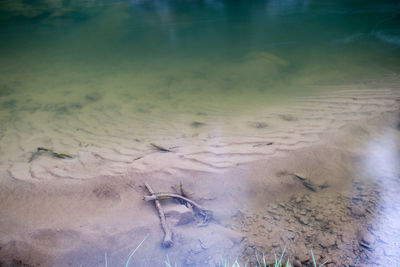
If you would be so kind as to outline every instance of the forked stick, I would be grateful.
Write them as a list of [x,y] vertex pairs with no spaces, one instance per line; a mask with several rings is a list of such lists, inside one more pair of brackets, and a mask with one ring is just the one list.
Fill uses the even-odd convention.
[[172,198],[176,198],[181,199],[185,201],[193,206],[197,209],[198,209],[200,214],[206,217],[208,217],[210,212],[195,202],[185,197],[178,194],[170,193],[153,193],[152,195],[148,196],[144,196],[144,200],[147,201],[157,201],[161,199]]
[[[161,223],[162,228],[164,232],[164,239],[162,243],[163,246],[165,247],[169,247],[173,245],[172,237],[172,233],[168,226],[166,222],[164,211],[160,204],[159,200],[155,199],[155,205],[158,211]],[[154,195],[155,194],[154,192],[147,182],[146,181],[145,186],[150,193],[150,194]],[[146,195],[144,198],[146,199]]]

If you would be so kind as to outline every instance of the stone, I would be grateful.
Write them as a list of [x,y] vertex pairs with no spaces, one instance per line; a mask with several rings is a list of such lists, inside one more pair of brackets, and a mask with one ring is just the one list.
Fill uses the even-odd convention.
[[272,245],[272,247],[276,248],[279,247],[279,243],[275,242],[273,242]]
[[299,254],[298,258],[298,262],[299,261],[303,264],[309,261],[310,261],[311,257],[310,254],[309,256],[307,252],[306,254],[303,250],[303,252]]
[[358,206],[353,206],[350,208],[352,215],[357,216],[365,216],[365,209],[362,208]]
[[361,239],[361,241],[365,243],[369,244],[373,245],[371,244],[375,243],[375,237],[371,234],[368,233],[364,235]]
[[293,266],[296,267],[301,267],[302,265],[302,263],[298,260],[294,260],[293,262]]
[[163,206],[164,210],[164,212],[167,218],[171,218],[175,221],[175,225],[182,225],[187,224],[193,221],[194,221],[194,213],[192,209],[185,206],[186,205],[174,204],[171,204]]
[[309,223],[309,219],[306,217],[299,217],[299,219],[298,219],[300,223],[304,225],[308,225]]
[[281,218],[277,215],[274,215],[273,218],[274,220],[279,221],[280,219]]
[[94,102],[99,101],[102,97],[103,96],[99,93],[97,92],[93,92],[85,95],[85,99],[90,102]]
[[197,128],[205,125],[205,123],[197,121],[193,121],[191,124],[191,126]]
[[247,247],[245,253],[246,255],[250,257],[255,255],[255,251],[253,247]]
[[333,246],[336,245],[336,240],[335,236],[330,235],[325,233],[321,233],[323,234],[318,235],[318,241],[319,245],[323,248],[328,248]]
[[375,237],[371,234],[367,232],[368,233],[364,233],[358,232],[357,235],[359,241],[358,242],[360,246],[364,248],[369,249],[369,250],[373,248],[373,244],[375,243]]

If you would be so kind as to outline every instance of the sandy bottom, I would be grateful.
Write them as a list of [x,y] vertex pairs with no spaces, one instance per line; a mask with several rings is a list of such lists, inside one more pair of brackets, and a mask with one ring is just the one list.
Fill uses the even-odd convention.
[[[124,121],[110,110],[99,110],[100,115],[90,118],[77,115],[73,120],[61,118],[45,128],[38,124],[13,121],[2,125],[0,173],[0,266],[105,266],[105,254],[109,266],[123,266],[132,250],[147,237],[132,259],[132,266],[162,266],[167,257],[179,266],[214,266],[226,259],[239,260],[242,264],[249,260],[252,267],[257,261],[255,255],[265,253],[268,262],[272,262],[274,252],[280,254],[284,248],[295,266],[311,266],[310,248],[319,264],[328,261],[327,266],[340,266],[355,263],[358,256],[362,266],[393,266],[400,263],[399,191],[400,187],[400,88],[394,83],[384,89],[375,84],[366,88],[358,86],[334,87],[329,92],[311,97],[300,97],[284,107],[264,109],[259,108],[233,116],[205,111],[189,116],[178,117],[174,122],[158,124],[143,121],[136,137],[129,135],[130,130],[138,125]],[[148,193],[144,187],[146,181],[158,192],[173,192],[181,183],[192,199],[213,212],[213,219],[205,224],[180,203],[169,200],[160,201],[168,212],[167,221],[172,230],[174,245],[170,248],[161,247],[163,234],[154,204],[142,200]],[[73,158],[61,159],[42,153],[30,161],[32,154],[38,146],[50,148],[59,153],[70,153]],[[99,126],[99,116],[109,116],[116,119],[105,127]],[[163,153],[151,146],[152,141],[172,151]]]

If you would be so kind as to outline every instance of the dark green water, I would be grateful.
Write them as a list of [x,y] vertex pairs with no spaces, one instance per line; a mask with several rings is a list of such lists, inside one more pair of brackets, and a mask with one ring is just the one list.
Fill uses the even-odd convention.
[[173,107],[177,105],[204,106],[216,101],[218,106],[243,107],[256,101],[262,104],[274,102],[277,98],[307,92],[310,86],[338,85],[370,80],[388,75],[397,75],[400,69],[400,5],[393,1],[162,1],[7,1],[2,3],[0,27],[0,68],[1,98],[13,94],[18,95],[18,101],[4,104],[2,109],[14,106],[17,110],[29,104],[22,102],[28,94],[32,103],[45,104],[62,101],[86,105],[82,100],[86,94],[96,92],[117,105],[122,105],[128,97],[146,99],[150,102],[156,101]]

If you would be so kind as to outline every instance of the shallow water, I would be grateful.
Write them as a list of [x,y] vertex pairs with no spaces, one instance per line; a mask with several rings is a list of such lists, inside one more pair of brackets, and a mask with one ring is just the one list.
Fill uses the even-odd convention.
[[[399,85],[400,57],[400,4],[396,1],[266,1],[138,1],[6,1],[0,4],[0,160],[2,212],[0,222],[0,254],[31,264],[41,262],[50,265],[84,264],[92,266],[103,266],[104,251],[108,251],[110,261],[122,264],[134,244],[138,244],[146,232],[151,233],[137,259],[144,266],[162,263],[168,253],[184,266],[207,266],[216,260],[209,254],[244,258],[254,256],[254,252],[288,249],[293,255],[314,248],[319,255],[331,255],[333,262],[351,264],[359,254],[364,263],[400,262],[397,252],[400,228],[396,223],[399,206],[396,196],[399,172],[399,149],[398,116],[400,93]],[[150,180],[161,192],[182,180],[203,202],[215,209],[216,219],[209,227],[197,228],[190,224],[173,230],[177,232],[176,247],[168,252],[159,248],[159,227],[153,211],[138,200],[143,194],[142,182]],[[70,155],[72,159],[56,159],[45,153],[32,157],[39,146]],[[299,172],[321,188],[315,193],[307,182],[302,182],[292,174]],[[150,143],[164,146],[173,152],[160,153]],[[126,213],[130,210],[143,212],[140,218]],[[39,256],[27,256],[32,246]],[[246,163],[269,159],[253,166]],[[325,192],[324,181],[330,185]]]
[[[44,129],[54,127],[54,121],[66,120],[84,130],[93,130],[75,117],[95,117],[99,125],[104,124],[109,131],[116,127],[135,124],[139,128],[146,128],[144,135],[149,135],[148,124],[155,132],[171,128],[167,122],[176,121],[187,115],[186,121],[197,121],[196,114],[219,114],[224,121],[226,114],[239,114],[250,107],[264,107],[283,103],[294,96],[332,89],[322,85],[338,85],[368,82],[398,73],[400,56],[398,6],[395,1],[330,1],[322,3],[315,1],[196,1],[192,2],[172,1],[166,3],[159,1],[76,1],[66,2],[50,1],[24,2],[6,1],[1,8],[0,41],[1,118],[3,126],[12,121],[42,126]],[[130,134],[141,137],[139,133],[128,130]],[[164,133],[176,136],[175,130]]]

